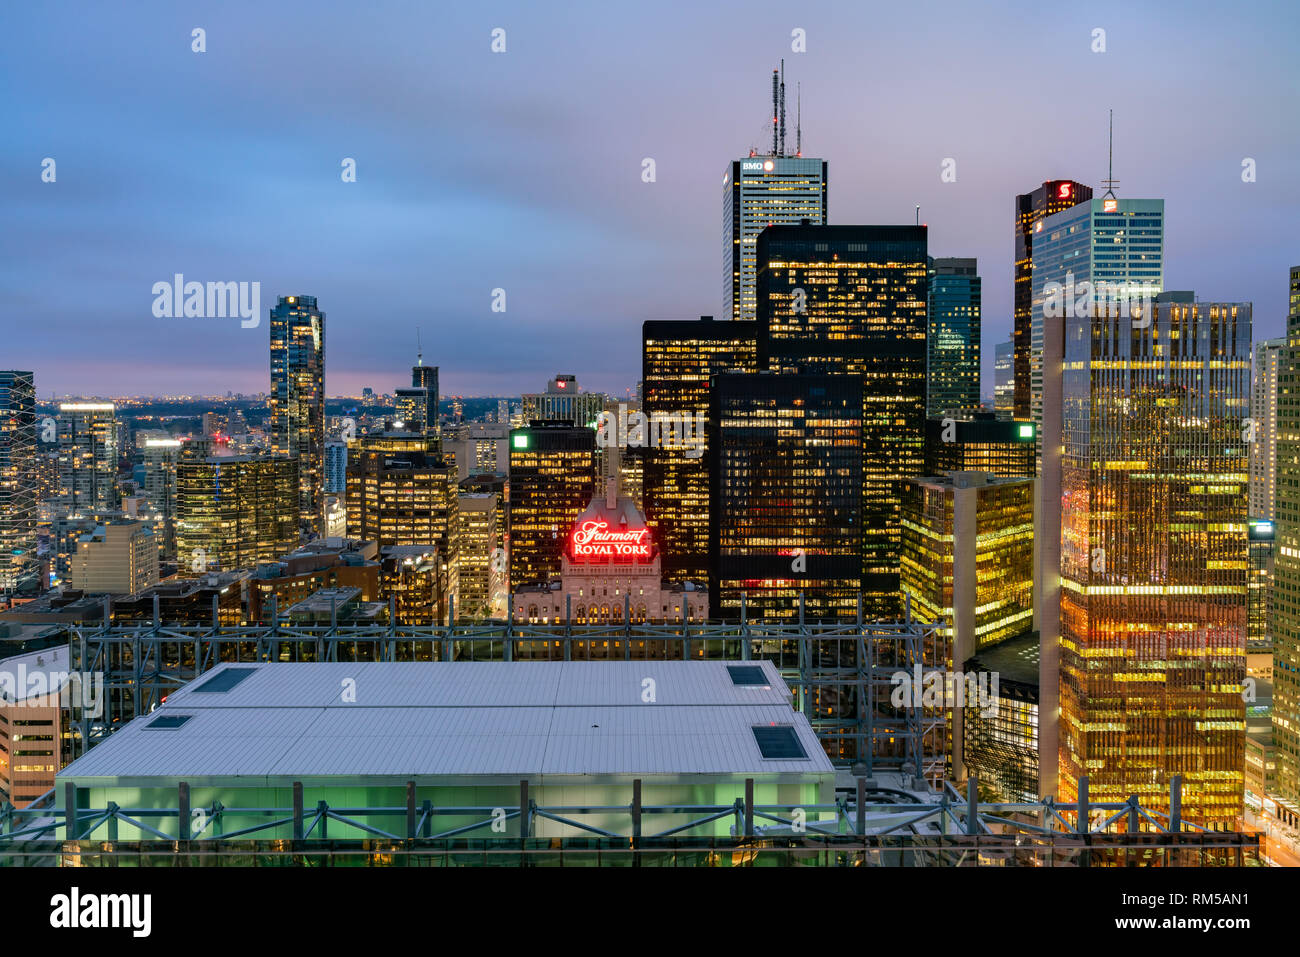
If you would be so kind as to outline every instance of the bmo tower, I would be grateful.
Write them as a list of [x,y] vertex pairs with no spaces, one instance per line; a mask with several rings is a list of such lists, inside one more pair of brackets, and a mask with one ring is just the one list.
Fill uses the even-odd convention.
[[723,240],[724,254],[723,315],[733,320],[753,321],[756,317],[757,237],[762,230],[771,225],[825,225],[827,221],[827,165],[826,160],[782,155],[753,155],[730,163],[723,184]]

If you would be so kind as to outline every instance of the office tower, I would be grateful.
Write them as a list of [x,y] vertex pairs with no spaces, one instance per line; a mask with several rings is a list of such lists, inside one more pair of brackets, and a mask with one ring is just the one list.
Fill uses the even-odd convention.
[[137,432],[136,441],[141,454],[145,476],[144,491],[149,503],[160,518],[159,537],[160,556],[168,561],[177,557],[176,533],[176,470],[181,451],[182,442],[163,431]]
[[57,434],[59,454],[60,495],[67,510],[72,513],[94,510],[113,510],[118,506],[117,483],[118,453],[115,407],[111,402],[74,402],[60,404],[57,422]]
[[[1247,617],[1246,450],[1242,428],[1249,406],[1250,304],[1194,302],[1191,293],[1157,293],[1153,302],[1138,295],[1160,285],[1162,201],[1105,198],[1047,217],[1034,241],[1034,326],[1043,330],[1040,504],[1037,513],[1038,622],[1042,635],[1042,771],[1040,789],[1074,801],[1085,773],[1093,801],[1123,800],[1135,794],[1144,807],[1167,811],[1171,777],[1181,776],[1183,817],[1215,827],[1230,827],[1242,809],[1245,718],[1242,695]],[[1074,283],[1101,283],[1058,316],[1068,273]],[[1059,687],[1059,730],[1052,723],[1051,687]]]
[[1276,542],[1273,589],[1273,726],[1276,755],[1277,794],[1293,805],[1300,805],[1300,265],[1290,269],[1288,322],[1285,351],[1280,364],[1277,418],[1277,467],[1280,472],[1275,501],[1276,517]]
[[1034,427],[1032,423],[1000,419],[993,412],[977,412],[971,414],[928,419],[926,425],[924,476],[936,476],[952,471],[970,471],[985,472],[1002,477],[1035,477],[1035,454]]
[[324,490],[327,495],[339,495],[346,492],[346,475],[348,460],[348,446],[346,440],[332,440],[325,442],[325,479]]
[[417,363],[412,369],[412,387],[424,390],[426,398],[425,409],[426,415],[424,430],[427,434],[437,435],[439,423],[439,367],[423,365],[422,352],[417,355]]
[[1273,520],[1276,484],[1278,387],[1280,366],[1286,345],[1285,337],[1259,341],[1254,345],[1250,420],[1248,432],[1250,471],[1249,513],[1252,517]]
[[994,410],[998,418],[1007,419],[1013,418],[1015,393],[1014,364],[1014,341],[996,343],[995,350],[994,377]]
[[1273,650],[1273,591],[1276,527],[1273,520],[1250,517],[1248,521],[1249,576],[1248,595],[1248,622],[1247,633],[1248,653],[1253,654],[1267,651],[1271,665]]
[[[711,377],[725,372],[757,372],[757,327],[755,322],[715,322],[710,316],[688,321],[648,321],[643,323],[642,412],[648,416],[703,417],[707,423]],[[661,550],[663,579],[673,582],[706,582],[708,573],[710,451],[706,448],[702,455],[686,455],[690,449],[675,447],[671,440],[667,447],[642,449],[644,465],[643,498],[647,522]]]
[[472,475],[493,474],[507,475],[509,466],[509,428],[508,424],[473,422],[449,428],[443,434],[443,451],[455,460],[459,481]]
[[786,151],[785,90],[782,64],[781,72],[772,71],[772,140],[769,152],[760,155],[757,148],[751,148],[747,157],[730,162],[723,180],[723,318],[751,322],[757,315],[757,236],[767,227],[780,224],[827,223],[827,161],[802,157],[801,128],[796,118],[796,141],[793,156]]
[[1013,303],[1014,315],[1013,336],[1014,394],[1013,419],[1030,419],[1032,408],[1032,374],[1031,370],[1033,301],[1033,291],[1036,287],[1032,275],[1035,237],[1039,234],[1039,223],[1046,217],[1092,199],[1092,188],[1071,180],[1047,181],[1030,193],[1018,195],[1015,202],[1015,249]]
[[71,557],[69,581],[71,588],[90,594],[99,593],[133,595],[159,583],[159,548],[152,528],[142,522],[128,521],[103,523],[78,540],[76,550]]
[[927,349],[927,415],[931,417],[964,412],[975,412],[981,409],[980,380],[981,310],[982,296],[981,279],[977,273],[977,261],[973,258],[931,258],[930,262]]
[[[1033,629],[1033,478],[1003,478],[980,472],[958,471],[941,476],[912,479],[905,484],[902,508],[901,591],[910,601],[911,615],[918,620],[940,623],[938,648],[928,649],[930,665],[954,672],[976,653]],[[954,708],[950,714],[948,755],[950,773],[962,778],[963,708]]]
[[459,588],[456,600],[457,618],[473,620],[487,617],[492,613],[494,600],[503,587],[503,576],[497,571],[501,563],[493,563],[492,558],[498,542],[498,495],[491,493],[459,493],[458,498],[458,537],[456,550]]
[[318,309],[316,297],[309,296],[280,297],[270,316],[270,357],[271,391],[268,399],[272,448],[276,455],[291,457],[299,461],[299,506],[302,531],[319,533],[323,520],[324,455],[325,433],[325,314]]
[[41,576],[37,553],[36,527],[37,511],[36,466],[38,433],[35,413],[35,394],[33,372],[8,370],[0,372],[0,592],[38,590]]
[[999,802],[1032,803],[1038,801],[1040,759],[1038,744],[1040,703],[1039,666],[1040,648],[1037,635],[1031,632],[996,644],[979,651],[962,665],[963,676],[997,675],[996,695],[992,708],[982,708],[968,701],[963,711],[962,760],[967,777],[977,778],[980,799]]
[[392,425],[395,430],[404,431],[420,434],[435,434],[427,430],[430,416],[430,405],[428,392],[423,388],[412,388],[398,387],[394,392],[395,420]]
[[899,507],[904,479],[920,475],[923,469],[926,392],[927,278],[926,226],[774,226],[761,233],[758,244],[758,321],[759,368],[803,375],[853,373],[864,378],[862,497],[861,504],[864,612],[870,619],[896,620],[900,616],[898,571]]
[[1041,424],[1044,385],[1044,301],[1037,298],[1049,282],[1059,288],[1045,308],[1058,314],[1052,320],[1059,324],[1092,304],[1109,303],[1111,310],[1132,311],[1135,298],[1140,303],[1163,289],[1164,200],[1122,200],[1106,197],[1078,204],[1052,216],[1051,229],[1045,218],[1033,224],[1033,297],[1031,321],[1031,384],[1030,413],[1039,443],[1038,463],[1041,474],[1043,442],[1048,441]]
[[863,582],[863,540],[864,378],[856,375],[801,375],[761,372],[715,374],[710,395],[708,446],[710,453],[709,592],[714,614],[728,620],[740,617],[743,596],[746,618],[799,619],[801,592],[807,620],[850,619],[856,616]]
[[561,571],[561,556],[567,540],[566,532],[590,501],[597,484],[595,433],[591,428],[572,426],[565,422],[534,420],[527,427],[511,431],[508,520],[510,588],[547,580]]
[[213,571],[231,571],[253,568],[260,563],[273,561],[298,545],[300,490],[297,459],[275,457],[229,456],[181,460],[177,463],[177,538],[179,574],[191,577]]
[[527,393],[522,396],[523,412],[525,420],[566,421],[575,426],[592,426],[610,398],[602,393],[580,392],[576,376],[560,374],[549,380],[545,393]]
[[731,162],[723,183],[723,244],[724,250],[723,316],[732,320],[753,321],[757,313],[758,238],[764,229],[774,225],[827,224],[827,162],[821,159],[781,156],[752,156]]
[[497,405],[496,420],[497,424],[509,424],[509,404],[507,399],[498,399]]
[[438,440],[428,435],[395,432],[360,436],[350,448],[347,476],[347,529],[352,536],[384,546],[438,545],[443,562],[454,563],[457,521],[456,515],[458,490],[455,467],[440,454]]

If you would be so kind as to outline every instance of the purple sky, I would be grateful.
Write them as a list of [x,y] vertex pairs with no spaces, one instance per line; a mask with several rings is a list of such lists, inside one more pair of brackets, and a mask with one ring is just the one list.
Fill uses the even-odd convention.
[[[1098,184],[1106,172],[1106,108],[1114,107],[1118,195],[1166,199],[1166,287],[1256,305],[1256,340],[1283,333],[1288,266],[1300,263],[1300,70],[1294,57],[1300,7],[1293,3],[1086,3],[821,3],[603,3],[229,2],[6,5],[0,16],[0,95],[6,142],[0,158],[0,367],[34,370],[40,395],[264,391],[268,378],[266,320],[247,330],[235,319],[155,319],[151,286],[182,272],[188,280],[261,282],[263,315],[278,295],[315,294],[327,315],[327,387],[331,395],[406,383],[420,325],[426,362],[440,365],[443,393],[512,394],[540,389],[552,372],[575,372],[584,388],[623,392],[640,376],[639,325],[646,319],[721,313],[721,181],[727,162],[764,141],[771,69],[785,56],[788,99],[802,82],[804,154],[829,160],[831,223],[908,223],[920,203],[935,256],[977,256],[984,281],[985,392],[991,391],[992,345],[1010,332],[1013,196],[1053,177]],[[342,158],[357,160],[357,183],[340,181]],[[506,29],[506,53],[490,52],[492,28]],[[191,52],[192,28],[205,28],[207,53]],[[641,182],[642,158],[656,159],[657,182]],[[956,159],[957,182],[939,181],[944,158]],[[491,311],[492,289],[506,289],[507,312]],[[807,53],[791,52],[793,29],[806,30]],[[41,182],[43,158],[56,160],[57,182]],[[1257,161],[1257,182],[1242,183],[1243,158]],[[1106,30],[1106,53],[1092,53],[1094,28]]]

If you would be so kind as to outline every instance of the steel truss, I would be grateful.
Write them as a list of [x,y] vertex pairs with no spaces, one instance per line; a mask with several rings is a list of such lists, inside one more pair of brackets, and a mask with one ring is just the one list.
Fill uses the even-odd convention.
[[[832,805],[755,805],[752,778],[732,803],[715,805],[642,805],[640,780],[631,782],[630,804],[599,806],[541,806],[530,798],[528,781],[520,781],[518,807],[436,807],[408,782],[405,807],[332,807],[324,800],[309,804],[303,783],[294,782],[292,808],[229,808],[242,819],[259,818],[256,824],[227,831],[221,803],[191,809],[187,782],[177,784],[175,806],[78,808],[76,787],[69,783],[61,811],[52,789],[26,809],[0,809],[0,863],[115,863],[115,858],[164,865],[233,862],[251,855],[285,858],[280,863],[369,862],[401,856],[406,863],[442,858],[512,855],[515,863],[552,863],[557,839],[534,839],[534,825],[543,818],[572,828],[575,837],[558,839],[571,858],[630,851],[633,856],[733,852],[733,863],[753,863],[752,857],[777,849],[776,863],[872,864],[913,866],[1032,865],[1258,865],[1258,835],[1208,830],[1180,819],[1180,778],[1172,781],[1169,814],[1146,810],[1135,796],[1124,802],[1059,804],[1050,799],[1034,803],[993,804],[977,802],[978,783],[971,778],[964,796],[948,784],[940,794],[925,798],[871,786],[859,776],[856,794],[841,794]],[[730,839],[693,835],[701,827],[730,818]],[[583,821],[590,815],[626,817],[626,826],[616,831]],[[148,837],[119,843],[119,822],[140,830]],[[689,815],[687,822],[657,829],[655,817]],[[472,823],[438,829],[437,817],[469,818]],[[330,822],[350,829],[350,837],[329,836]],[[828,852],[825,860],[809,860],[808,850]]]
[[944,669],[947,658],[937,624],[915,623],[836,622],[710,622],[574,624],[456,623],[447,626],[357,625],[300,626],[273,620],[270,625],[221,626],[214,615],[211,626],[164,623],[69,625],[72,670],[103,677],[103,714],[74,706],[71,725],[77,731],[69,756],[78,756],[105,734],[160,705],[168,694],[221,662],[385,661],[678,660],[772,661],[794,692],[795,707],[805,714],[836,766],[864,765],[867,777],[879,770],[901,771],[939,786],[945,775],[945,713],[940,709],[892,706],[893,674]]

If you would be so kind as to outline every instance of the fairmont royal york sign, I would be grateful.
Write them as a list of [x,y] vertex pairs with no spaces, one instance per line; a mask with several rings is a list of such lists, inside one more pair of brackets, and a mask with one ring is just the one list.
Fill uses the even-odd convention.
[[646,528],[642,528],[619,531],[609,531],[607,521],[589,520],[584,522],[572,532],[570,541],[571,553],[575,559],[584,560],[614,558],[648,560],[652,557],[650,531]]

